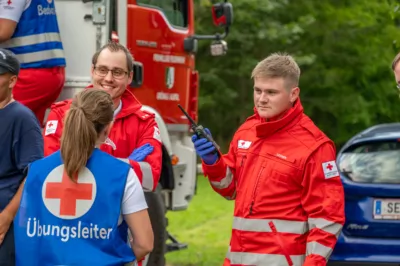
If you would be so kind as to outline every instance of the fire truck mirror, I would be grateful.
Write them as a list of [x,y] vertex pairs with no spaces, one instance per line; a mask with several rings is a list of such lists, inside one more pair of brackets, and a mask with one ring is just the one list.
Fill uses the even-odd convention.
[[212,5],[212,13],[213,21],[216,26],[227,27],[228,27],[232,24],[233,20],[233,8],[231,3],[225,2],[224,3],[220,3]]
[[142,86],[143,82],[143,64],[139,62],[134,62],[133,65],[133,77],[132,81],[130,85],[130,87],[134,88],[138,88]]
[[198,49],[198,40],[194,38],[190,37],[188,37],[184,39],[184,50],[189,53],[196,53]]

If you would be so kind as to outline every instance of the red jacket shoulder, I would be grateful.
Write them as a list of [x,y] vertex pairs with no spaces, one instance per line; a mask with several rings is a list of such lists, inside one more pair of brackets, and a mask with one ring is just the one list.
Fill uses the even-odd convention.
[[307,115],[303,114],[301,119],[296,126],[292,127],[288,132],[291,136],[304,146],[308,148],[312,148],[313,147],[318,146],[327,141],[332,142],[326,134],[322,130],[318,128],[315,124]]
[[50,108],[52,112],[54,112],[58,114],[63,114],[69,109],[72,102],[72,100],[63,100],[65,101],[56,102],[52,104]]
[[140,110],[136,110],[134,113],[140,120],[145,121],[149,121],[149,122],[155,119],[155,114],[148,111],[139,109]]

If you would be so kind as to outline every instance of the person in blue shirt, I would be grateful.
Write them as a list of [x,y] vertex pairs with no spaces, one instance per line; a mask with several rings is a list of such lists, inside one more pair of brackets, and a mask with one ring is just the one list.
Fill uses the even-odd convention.
[[0,119],[1,123],[0,130],[0,265],[5,266],[10,266],[15,265],[13,223],[12,221],[17,211],[20,202],[21,190],[18,190],[24,178],[24,171],[28,164],[43,157],[43,139],[40,126],[35,116],[32,111],[17,101],[13,100],[12,90],[18,79],[20,64],[15,55],[8,50],[0,48]]
[[[112,97],[103,90],[92,89],[81,91],[74,99],[65,118],[60,150],[42,159],[30,164],[22,193],[21,202],[14,223],[16,255],[16,266],[66,265],[85,266],[89,265],[120,266],[140,260],[152,251],[154,238],[143,190],[136,174],[128,164],[102,151],[97,147],[105,142],[112,127],[114,111]],[[128,227],[131,234],[130,247],[127,243],[128,236]],[[153,150],[143,146],[148,154]]]

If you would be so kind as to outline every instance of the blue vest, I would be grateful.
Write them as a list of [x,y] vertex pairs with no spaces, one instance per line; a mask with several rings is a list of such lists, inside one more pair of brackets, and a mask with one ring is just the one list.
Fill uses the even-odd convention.
[[20,206],[14,221],[16,260],[16,266],[46,266],[63,265],[86,266],[90,265],[109,266],[121,266],[136,259],[133,252],[126,242],[126,226],[119,226],[118,223],[127,175],[130,168],[129,165],[99,150],[95,149],[87,164],[85,169],[80,172],[78,182],[74,184],[64,173],[64,167],[61,157],[60,151],[31,164],[29,170],[22,196]]
[[28,8],[23,12],[19,22],[11,39],[1,44],[0,47],[8,49],[15,53],[21,64],[21,68],[48,68],[58,66],[65,66],[66,63],[57,20],[54,2],[54,0],[32,0]]

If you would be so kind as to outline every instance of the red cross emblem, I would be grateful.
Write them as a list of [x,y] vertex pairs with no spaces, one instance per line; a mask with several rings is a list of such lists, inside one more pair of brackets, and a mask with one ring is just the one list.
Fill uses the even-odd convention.
[[12,1],[10,0],[8,0],[7,3],[9,5],[11,5]]
[[64,171],[61,182],[48,182],[46,186],[44,198],[47,199],[60,199],[60,204],[59,215],[76,216],[77,200],[93,200],[93,184],[89,183],[81,183],[73,182]]
[[53,123],[51,122],[47,125],[50,127],[54,126],[53,125]]
[[251,141],[242,140],[238,140],[238,148],[241,149],[249,149],[252,143]]
[[333,166],[329,163],[326,167],[327,169],[331,171],[333,168]]

